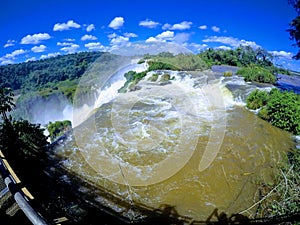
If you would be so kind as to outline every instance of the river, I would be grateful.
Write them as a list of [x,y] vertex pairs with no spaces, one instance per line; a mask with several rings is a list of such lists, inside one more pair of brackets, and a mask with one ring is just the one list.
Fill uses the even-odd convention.
[[[241,212],[251,218],[257,209],[246,210],[260,199],[259,188],[263,183],[272,184],[274,177],[278,171],[278,165],[287,161],[286,154],[295,144],[290,134],[275,127],[257,117],[254,112],[245,108],[245,97],[256,88],[271,90],[271,85],[257,85],[244,82],[242,78],[235,75],[227,78],[222,77],[222,69],[216,67],[213,71],[193,72],[158,71],[156,81],[152,80],[154,72],[150,72],[145,78],[138,83],[135,91],[117,94],[116,90],[121,87],[120,83],[126,82],[121,75],[101,91],[93,109],[84,115],[90,115],[86,120],[75,127],[73,133],[54,149],[56,154],[64,158],[62,165],[71,173],[94,185],[95,188],[103,189],[120,197],[123,201],[129,203],[125,210],[123,204],[111,204],[108,196],[100,196],[93,201],[106,205],[124,216],[135,218],[139,215],[133,210],[143,204],[153,209],[165,205],[173,205],[179,214],[196,220],[205,220],[217,208],[229,215]],[[105,102],[102,98],[109,93],[114,93],[114,97]],[[168,82],[159,80],[168,73],[172,79]]]

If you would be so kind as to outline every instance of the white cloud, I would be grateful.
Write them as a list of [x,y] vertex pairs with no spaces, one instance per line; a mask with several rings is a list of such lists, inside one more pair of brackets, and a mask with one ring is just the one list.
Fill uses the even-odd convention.
[[15,61],[8,59],[6,59],[2,58],[4,59],[0,58],[1,63],[0,64],[1,65],[13,64],[14,62]]
[[98,50],[105,51],[108,49],[99,42],[90,42],[92,43],[88,43],[84,45],[84,46],[90,50]]
[[162,29],[167,30],[165,29],[174,30],[183,30],[190,29],[192,24],[193,24],[192,22],[184,21],[183,22],[176,24],[172,25],[167,23],[163,25]]
[[35,58],[37,57],[32,57],[28,59],[24,62],[34,61],[38,60]]
[[21,43],[22,44],[39,44],[41,41],[50,39],[52,37],[47,33],[37,33],[39,34],[28,35],[22,38]]
[[61,48],[61,50],[66,52],[69,53],[73,53],[77,51],[77,50],[80,46],[76,44],[72,44],[72,45]]
[[39,46],[35,46],[31,48],[32,51],[36,53],[39,52],[44,52],[45,51],[47,47],[45,45],[41,45]]
[[220,32],[220,28],[216,26],[212,26],[211,29],[215,32]]
[[187,43],[183,44],[183,46],[189,49],[193,52],[198,53],[203,50],[207,48],[208,46],[207,44],[203,44],[191,43]]
[[172,31],[166,31],[162,32],[161,34],[159,34],[155,37],[149,37],[146,41],[146,43],[155,42],[163,42],[170,41],[174,40],[174,32]]
[[293,55],[291,52],[281,51],[271,51],[269,52],[275,56],[284,57],[290,59],[292,59]]
[[14,40],[8,40],[7,43],[2,47],[6,48],[9,47],[14,46],[16,41]]
[[87,32],[92,32],[90,31],[95,30],[95,25],[93,24],[91,24],[87,26],[86,29]]
[[75,41],[75,39],[73,38],[67,38],[65,39],[64,40],[64,41],[71,42]]
[[160,23],[147,19],[143,21],[141,21],[139,22],[139,26],[141,26],[149,28],[154,28],[158,26],[159,24]]
[[58,23],[54,25],[53,30],[54,31],[60,31],[69,30],[71,28],[79,28],[82,26],[78,24],[72,20],[70,20],[66,23]]
[[168,40],[173,39],[174,35],[174,32],[172,31],[166,31],[164,32],[163,32],[155,37],[158,39],[164,40]]
[[163,25],[162,28],[164,30],[170,29],[172,26],[171,24],[167,23]]
[[57,46],[69,46],[73,45],[73,43],[67,42],[57,42]]
[[174,39],[174,42],[181,44],[187,42],[189,39],[191,35],[190,33],[179,33],[175,35],[173,41]]
[[94,35],[89,35],[85,34],[85,35],[81,37],[82,42],[83,41],[90,40],[97,40],[97,37],[93,36]]
[[117,29],[121,28],[123,26],[124,22],[125,22],[123,17],[116,17],[110,22],[109,27],[116,30]]
[[240,40],[236,38],[223,36],[212,36],[208,38],[203,40],[203,42],[209,43],[210,42],[215,43],[219,43],[226,44],[233,47],[237,47],[241,45],[244,46],[251,46],[253,48],[259,48],[260,46],[255,43],[255,42],[243,40]]
[[154,37],[150,37],[144,42],[148,43],[153,42],[158,42],[159,40]]
[[117,45],[119,46],[124,44],[128,42],[129,40],[129,38],[127,37],[122,36],[118,36],[116,37],[111,39],[111,45]]
[[225,50],[230,50],[233,48],[226,46],[223,45],[221,46],[216,47],[216,49]]
[[21,49],[17,50],[16,50],[11,53],[9,53],[4,56],[0,58],[0,63],[1,61],[0,65],[13,64],[14,62],[13,60],[17,57],[15,56],[21,55],[26,53],[28,51]]
[[117,34],[115,33],[111,33],[113,34],[109,34],[107,37],[110,39],[117,37]]
[[200,28],[198,29],[205,30],[207,29],[207,25],[202,25],[198,27]]
[[26,54],[24,53],[28,52],[22,49],[18,49],[20,50],[16,50],[11,53],[5,55],[4,58],[9,59],[13,59],[17,56],[22,54]]
[[133,38],[138,37],[138,35],[134,33],[124,33],[124,36],[129,38]]
[[58,53],[60,52],[56,52],[54,53],[50,53],[46,55],[42,55],[40,58],[40,59],[44,59],[57,56],[62,54]]

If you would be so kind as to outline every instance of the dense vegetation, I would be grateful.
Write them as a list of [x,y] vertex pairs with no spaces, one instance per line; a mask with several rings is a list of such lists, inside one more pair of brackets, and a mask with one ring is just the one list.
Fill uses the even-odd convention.
[[50,122],[47,127],[48,133],[49,131],[49,136],[51,140],[52,141],[53,141],[57,138],[64,134],[64,133],[72,128],[72,124],[71,121],[67,120],[63,120],[65,121],[60,121]]
[[161,53],[156,56],[150,56],[152,57],[147,56],[148,60],[149,67],[149,71],[158,70],[171,70],[190,71],[194,71],[199,70],[201,71],[209,68],[205,62],[199,55],[187,54],[182,54],[174,55],[170,53],[162,52],[164,53]]
[[243,68],[237,71],[237,74],[243,76],[245,81],[247,82],[251,82],[268,83],[274,84],[276,80],[276,79],[275,75],[270,72],[269,70],[257,65],[251,64],[252,65]]
[[82,52],[78,53],[59,56],[50,58],[42,60],[25,62],[24,63],[8,65],[4,66],[0,66],[0,86],[5,87],[9,87],[15,90],[21,89],[24,91],[32,90],[36,90],[44,88],[51,87],[61,81],[71,81],[77,79],[82,76],[87,69],[90,63],[94,62],[98,58],[104,53],[101,52]]
[[282,92],[279,90],[274,88],[268,93],[264,92],[266,91],[255,90],[250,94],[247,100],[247,106],[251,109],[256,109],[261,108],[258,114],[260,117],[268,121],[273,125],[280,128],[298,135],[300,134],[300,96],[292,92]]
[[[289,3],[295,8],[297,15],[297,17],[292,20],[290,24],[290,29],[286,30],[289,32],[290,36],[291,39],[295,41],[295,45],[299,47],[300,49],[300,1],[298,0],[289,0]],[[298,53],[293,57],[296,59],[300,59],[300,51],[298,51]]]
[[272,62],[273,56],[265,50],[261,48],[254,49],[249,46],[240,46],[233,50],[211,49],[211,48],[200,53],[199,55],[209,66],[216,65],[227,65],[241,67],[247,67],[254,64],[255,65],[263,68],[269,70],[273,74],[280,73],[287,74],[291,73],[287,70],[274,66]]
[[47,142],[47,138],[43,133],[44,129],[40,128],[40,125],[31,124],[31,123],[25,120],[13,120],[6,115],[13,110],[14,104],[12,101],[13,93],[11,89],[1,88],[0,91],[0,110],[2,117],[2,122],[0,125],[0,148],[5,152],[13,152],[17,154],[21,153],[27,156],[35,156],[40,154],[41,150],[46,146]]

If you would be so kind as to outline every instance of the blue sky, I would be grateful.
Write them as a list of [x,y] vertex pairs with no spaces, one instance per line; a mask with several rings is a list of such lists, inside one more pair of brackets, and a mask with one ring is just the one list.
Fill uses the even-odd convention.
[[82,1],[76,0],[1,0],[0,5],[0,64],[16,63],[31,60],[36,60],[69,53],[94,50],[107,51],[129,43],[138,41],[155,42],[175,42],[183,45],[196,53],[209,47],[227,49],[236,47],[240,44],[264,48],[279,57],[278,61],[285,67],[300,71],[300,62],[290,59],[299,50],[292,46],[293,42],[289,39],[289,35],[286,31],[289,27],[289,22],[296,17],[296,11],[288,4],[288,0],[186,0],[182,1],[176,0],[153,0],[149,1],[141,0],[86,0]]

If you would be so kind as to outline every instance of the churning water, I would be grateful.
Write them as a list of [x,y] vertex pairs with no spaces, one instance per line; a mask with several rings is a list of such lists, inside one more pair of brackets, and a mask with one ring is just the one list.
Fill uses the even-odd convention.
[[[138,85],[135,92],[117,93],[116,89],[121,87],[126,80],[121,76],[104,89],[95,104],[96,108],[89,118],[75,128],[72,135],[54,150],[57,154],[64,157],[63,165],[72,173],[99,188],[104,189],[121,197],[131,207],[121,210],[121,204],[110,204],[103,197],[93,200],[102,202],[121,214],[134,217],[135,213],[129,213],[131,209],[142,204],[155,209],[164,204],[174,206],[179,214],[198,220],[205,220],[215,208],[230,214],[244,211],[259,200],[258,189],[260,183],[272,183],[274,176],[277,172],[278,164],[286,161],[285,154],[294,145],[290,134],[274,127],[259,118],[244,106],[246,96],[257,87],[244,82],[240,77],[225,78],[215,77],[212,71],[190,73],[184,72],[158,71],[149,73]],[[106,96],[109,92],[114,94],[108,101]],[[254,208],[244,213],[250,216]],[[170,76],[170,80],[166,81],[163,76]],[[267,89],[271,87],[259,87]]]

